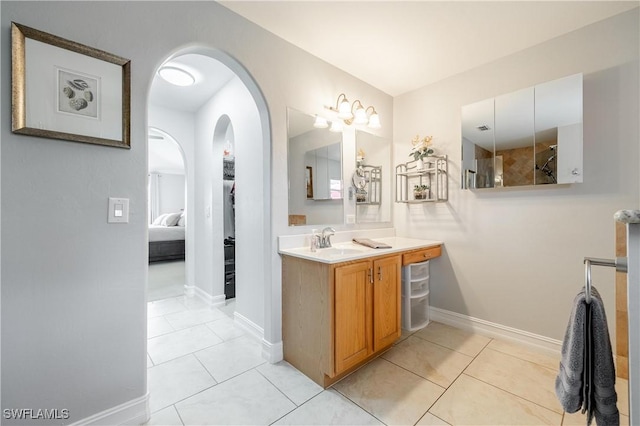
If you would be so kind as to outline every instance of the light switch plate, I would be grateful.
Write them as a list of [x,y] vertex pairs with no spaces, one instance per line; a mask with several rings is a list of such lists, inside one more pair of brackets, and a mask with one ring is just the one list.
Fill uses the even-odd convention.
[[116,198],[110,197],[108,205],[108,223],[129,223],[129,199],[125,198]]
[[346,217],[346,224],[355,224],[356,222],[356,216],[353,214],[347,214]]

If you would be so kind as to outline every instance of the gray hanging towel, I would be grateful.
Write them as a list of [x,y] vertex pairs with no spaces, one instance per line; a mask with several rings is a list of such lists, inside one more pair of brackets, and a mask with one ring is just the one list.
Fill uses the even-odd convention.
[[591,305],[586,303],[584,289],[576,296],[562,347],[562,355],[558,374],[555,384],[556,395],[566,412],[573,413],[582,408],[582,412],[587,414],[587,426],[595,416],[597,425],[619,425],[619,413],[616,406],[617,396],[615,389],[615,371],[604,306],[601,298],[596,289],[592,286]]

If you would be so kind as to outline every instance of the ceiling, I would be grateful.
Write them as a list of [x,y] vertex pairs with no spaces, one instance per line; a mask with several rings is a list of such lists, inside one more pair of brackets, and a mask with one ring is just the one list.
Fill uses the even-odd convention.
[[502,1],[496,2],[466,1],[220,1],[221,4],[280,37],[392,96],[396,96],[501,58],[545,41],[639,6],[639,1]]
[[220,62],[207,56],[196,54],[187,54],[172,59],[166,63],[187,71],[195,77],[195,84],[186,87],[176,86],[167,82],[157,74],[154,77],[149,97],[150,102],[157,105],[189,112],[195,112],[206,102],[212,98],[214,94],[235,77],[234,72]]

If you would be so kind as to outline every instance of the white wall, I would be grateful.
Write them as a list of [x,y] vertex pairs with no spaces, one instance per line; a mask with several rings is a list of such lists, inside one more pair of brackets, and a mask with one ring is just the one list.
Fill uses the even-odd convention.
[[[263,243],[269,259],[261,266],[252,265],[243,272],[265,282],[262,292],[254,296],[262,307],[238,306],[263,329],[266,342],[277,346],[281,340],[281,271],[276,236],[301,232],[287,226],[286,107],[312,112],[332,103],[341,91],[374,105],[386,126],[380,133],[390,138],[393,100],[387,95],[292,46],[213,2],[150,2],[1,2],[1,32],[8,35],[11,20],[131,59],[131,150],[13,135],[5,125],[2,129],[1,200],[2,236],[2,407],[67,407],[71,412],[71,423],[146,395],[146,313],[147,249],[146,240],[147,193],[147,96],[155,69],[172,53],[193,46],[221,49],[240,62],[253,77],[268,103],[272,143],[270,152],[255,152],[255,140],[242,148],[239,128],[235,127],[237,156],[242,149],[255,153],[271,172],[271,198],[266,205],[271,217],[271,229],[259,235],[236,236]],[[108,196],[130,197],[130,224],[110,226],[105,222]],[[10,87],[9,41],[5,38],[2,45],[1,86]],[[248,233],[261,218],[259,213],[246,218]],[[237,174],[251,176],[248,166],[237,161]],[[2,111],[10,111],[10,98],[2,97]],[[249,191],[238,192],[243,202],[248,203]],[[177,141],[187,140],[172,134]]]
[[[614,258],[614,214],[618,209],[639,207],[638,57],[638,9],[631,11],[413,92],[397,97],[394,101],[394,141],[395,159],[406,158],[411,147],[410,140],[415,133],[432,135],[435,152],[449,154],[449,203],[413,205],[396,204],[393,220],[399,233],[446,241],[443,256],[431,266],[431,303],[436,307],[556,339],[563,337],[573,298],[583,284],[583,256]],[[461,131],[460,112],[463,105],[578,72],[584,72],[584,183],[542,188],[466,191],[460,190]],[[594,267],[594,278],[610,313],[610,325],[614,323],[614,271]]]
[[177,174],[159,173],[158,176],[158,184],[159,210],[160,214],[167,213],[171,213],[183,211],[185,207],[185,176]]

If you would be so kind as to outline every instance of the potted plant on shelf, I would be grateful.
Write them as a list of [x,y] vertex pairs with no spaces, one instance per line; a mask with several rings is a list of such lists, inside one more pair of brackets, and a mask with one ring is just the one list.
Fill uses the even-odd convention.
[[414,185],[414,199],[419,200],[426,200],[428,197],[428,192],[431,186],[422,184],[420,185]]
[[413,156],[416,162],[416,169],[419,171],[424,170],[424,164],[423,159],[429,155],[434,153],[434,150],[430,147],[433,136],[426,136],[422,138],[417,134],[411,141],[413,147],[409,156]]

